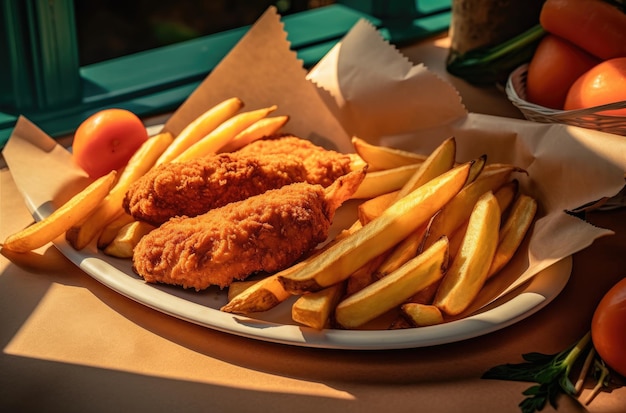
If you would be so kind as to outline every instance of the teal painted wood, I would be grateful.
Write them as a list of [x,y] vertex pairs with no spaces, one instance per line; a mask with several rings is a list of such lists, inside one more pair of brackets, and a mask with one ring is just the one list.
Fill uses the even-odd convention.
[[[192,40],[73,69],[79,75],[81,96],[77,101],[60,102],[45,110],[8,110],[4,102],[4,83],[0,83],[3,88],[0,103],[0,146],[4,145],[19,114],[23,114],[52,136],[68,135],[89,115],[104,108],[113,106],[129,109],[141,116],[149,116],[173,110],[183,101],[247,31],[249,27],[242,27]],[[392,43],[399,44],[428,36],[446,30],[450,19],[450,0],[419,0],[416,18],[392,19],[375,17],[359,9],[337,4],[286,16],[282,19],[291,45],[306,67],[311,67],[333,47],[358,20],[365,18],[380,29],[383,36]],[[68,66],[58,62],[56,66],[44,66],[51,71],[50,78],[58,77]],[[44,44],[53,48],[58,47],[64,42],[72,42],[71,38],[58,37],[53,44]],[[16,94],[34,85],[27,80],[17,84],[20,89],[11,91]],[[20,57],[20,51],[14,49],[8,58],[18,59],[20,65],[29,64]],[[6,7],[2,10],[4,22],[15,14],[15,10]],[[60,60],[72,61],[73,56],[59,55]],[[44,87],[68,87],[59,79],[58,84]],[[4,2],[16,6],[19,0]],[[54,89],[49,89],[50,95],[54,97]],[[8,28],[4,33],[10,32],[14,28]],[[43,86],[36,82],[38,89]],[[46,32],[53,28],[45,27]]]

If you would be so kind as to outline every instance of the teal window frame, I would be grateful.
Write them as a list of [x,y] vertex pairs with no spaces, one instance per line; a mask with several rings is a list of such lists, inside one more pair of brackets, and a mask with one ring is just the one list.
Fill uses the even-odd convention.
[[[0,10],[0,61],[9,63],[0,65],[0,148],[4,145],[20,115],[26,116],[52,137],[70,135],[82,121],[91,114],[108,107],[119,107],[128,109],[143,117],[167,113],[179,106],[248,30],[246,26],[159,48],[84,66],[79,65],[73,0],[3,0]],[[359,19],[367,19],[393,44],[400,45],[446,31],[450,22],[451,0],[340,0],[335,4],[282,17],[291,46],[307,68],[319,61],[350,29]]]

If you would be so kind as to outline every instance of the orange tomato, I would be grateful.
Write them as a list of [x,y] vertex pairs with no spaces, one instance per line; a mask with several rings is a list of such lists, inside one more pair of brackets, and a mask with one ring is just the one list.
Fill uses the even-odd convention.
[[591,54],[603,60],[626,56],[626,13],[604,0],[545,0],[540,15],[540,23],[545,30],[571,42]]
[[626,278],[623,278],[606,293],[599,303],[593,315],[591,329],[591,334],[595,349],[604,362],[621,375],[626,377]]
[[[567,110],[586,108],[626,100],[626,57],[607,60],[598,64],[578,78],[571,87],[567,95],[564,107]],[[606,115],[621,116],[626,116],[626,108],[620,109],[599,112]]]
[[547,34],[540,42],[529,64],[527,73],[526,92],[528,101],[551,109],[562,109],[568,92],[572,84],[584,73],[599,63],[599,60],[571,43],[555,35]]
[[141,120],[133,113],[127,110],[114,108],[100,111],[94,114],[81,123],[75,132],[73,144],[73,157],[76,163],[86,171],[90,177],[95,178],[102,176],[109,172],[123,167],[134,153],[148,137],[147,131]]

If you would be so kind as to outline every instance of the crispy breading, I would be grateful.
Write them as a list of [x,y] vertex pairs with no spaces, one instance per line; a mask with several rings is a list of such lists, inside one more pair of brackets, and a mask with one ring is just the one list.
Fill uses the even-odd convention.
[[296,183],[217,208],[199,216],[174,218],[146,235],[135,248],[133,260],[133,269],[148,282],[166,283],[202,290],[212,285],[227,287],[232,281],[243,279],[253,273],[278,271],[292,264],[304,254],[326,239],[337,204],[326,200],[324,187],[305,183]]
[[195,216],[206,212],[211,209],[296,182],[307,182],[327,187],[337,179],[351,171],[351,156],[332,151],[329,151],[310,142],[290,135],[273,139],[266,139],[252,143],[237,152],[220,154],[184,162],[160,165],[136,181],[129,189],[123,202],[124,209],[136,219],[157,226],[176,216]]
[[205,213],[209,210],[262,193],[269,189],[275,189],[294,182],[303,182],[306,178],[306,171],[302,163],[290,157],[261,157],[239,154],[222,154],[179,163],[163,164],[150,171],[130,187],[123,201],[123,208],[137,220],[144,221],[157,226],[176,216],[194,216]]
[[351,155],[329,150],[314,144],[311,141],[287,134],[267,138],[253,142],[240,149],[237,153],[242,154],[278,156],[289,156],[297,158],[303,162],[307,173],[306,181],[315,184],[319,184],[326,187],[333,183],[336,179],[350,172],[352,159]]

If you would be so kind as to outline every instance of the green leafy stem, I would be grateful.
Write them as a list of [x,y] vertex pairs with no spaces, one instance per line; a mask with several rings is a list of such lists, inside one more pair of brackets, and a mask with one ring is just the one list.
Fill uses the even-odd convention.
[[[494,379],[536,383],[523,392],[526,397],[519,405],[523,413],[532,413],[542,410],[548,402],[552,407],[557,408],[557,397],[561,394],[576,396],[580,391],[587,375],[592,367],[597,379],[595,387],[584,403],[588,404],[603,387],[609,384],[609,370],[597,356],[591,341],[591,335],[589,332],[577,342],[559,353],[550,355],[534,352],[522,355],[525,362],[517,364],[505,364],[494,367],[483,374],[482,379]],[[575,386],[570,379],[570,375],[575,364],[585,354],[586,356]]]

